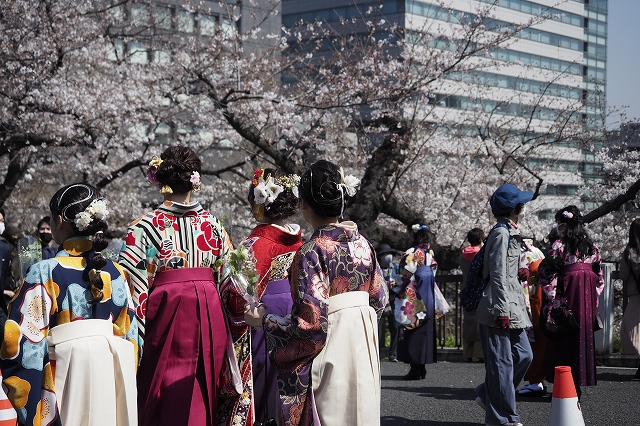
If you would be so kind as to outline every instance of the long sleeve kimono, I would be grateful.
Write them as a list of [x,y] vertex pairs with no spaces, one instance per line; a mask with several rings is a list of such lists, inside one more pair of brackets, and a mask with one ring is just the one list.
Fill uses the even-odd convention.
[[[280,226],[272,224],[258,224],[242,244],[249,249],[256,261],[256,270],[259,277],[254,294],[255,298],[266,306],[267,313],[271,313],[282,316],[289,314],[292,306],[292,300],[290,291],[289,270],[295,254],[302,244],[300,225],[294,225]],[[256,416],[257,421],[264,421],[269,418],[279,418],[282,408],[278,387],[278,374],[277,367],[270,362],[267,352],[264,330],[258,329],[251,329],[251,344],[254,392]]]
[[[369,242],[358,233],[357,226],[351,222],[345,222],[338,226],[324,226],[317,229],[309,241],[298,250],[291,266],[291,292],[293,299],[293,307],[290,315],[283,317],[270,314],[265,316],[264,325],[268,346],[275,364],[280,368],[280,392],[283,403],[284,422],[288,425],[314,425],[315,409],[312,395],[311,364],[327,343],[328,311],[331,297],[354,291],[368,292],[370,306],[374,309],[378,318],[382,315],[387,299],[382,272],[375,258],[373,248]],[[369,363],[368,355],[363,359],[356,354],[348,354],[363,363]],[[341,327],[356,327],[347,323]],[[345,362],[351,362],[352,358],[345,357]],[[372,342],[373,347],[378,343]]]
[[8,396],[17,413],[20,424],[31,425],[61,425],[55,390],[53,365],[50,363],[47,340],[50,330],[59,325],[85,319],[102,319],[112,322],[114,335],[124,337],[135,345],[137,341],[137,330],[134,318],[133,304],[123,270],[116,262],[108,261],[102,271],[109,273],[110,281],[104,283],[103,300],[93,305],[87,302],[90,295],[88,275],[85,270],[86,261],[84,256],[92,249],[92,241],[87,237],[77,237],[66,240],[55,258],[44,260],[34,264],[29,269],[21,287],[9,306],[9,319],[6,324],[4,338],[0,352],[0,364],[4,378],[3,383],[8,389]]
[[[119,259],[134,287],[134,301],[136,305],[136,315],[139,326],[139,344],[142,358],[144,355],[145,324],[149,294],[158,273],[186,268],[212,268],[222,305],[234,342],[243,388],[242,394],[233,396],[233,388],[229,364],[225,364],[223,384],[219,391],[229,397],[219,402],[217,409],[218,424],[253,424],[251,367],[248,329],[244,321],[244,299],[228,285],[223,284],[228,270],[223,262],[228,256],[233,247],[227,232],[217,218],[207,211],[197,202],[188,205],[166,201],[153,211],[147,213],[130,224]],[[224,328],[224,324],[215,325]]]
[[594,332],[596,323],[598,300],[604,288],[604,280],[601,265],[602,259],[597,246],[593,246],[590,254],[582,255],[568,251],[564,241],[560,239],[554,242],[539,267],[539,283],[546,293],[549,304],[558,305],[564,300],[579,324],[579,331],[552,343],[548,356],[551,362],[547,362],[547,380],[554,380],[554,366],[570,366],[572,370],[572,376],[576,386],[591,386],[597,383],[596,373],[595,344]]

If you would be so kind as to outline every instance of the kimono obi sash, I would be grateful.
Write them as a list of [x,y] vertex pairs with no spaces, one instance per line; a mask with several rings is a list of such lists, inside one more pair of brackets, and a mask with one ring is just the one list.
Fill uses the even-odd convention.
[[351,291],[340,294],[332,296],[328,299],[329,304],[328,309],[328,316],[340,310],[353,307],[364,306],[369,306],[369,293],[364,291]]

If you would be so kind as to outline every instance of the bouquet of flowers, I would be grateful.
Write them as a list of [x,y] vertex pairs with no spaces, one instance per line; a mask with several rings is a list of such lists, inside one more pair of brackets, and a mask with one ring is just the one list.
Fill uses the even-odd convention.
[[228,280],[234,290],[239,294],[252,306],[256,304],[254,294],[256,284],[259,278],[255,268],[256,261],[254,256],[244,245],[240,244],[235,250],[230,252],[229,256],[226,263],[229,269],[225,280]]

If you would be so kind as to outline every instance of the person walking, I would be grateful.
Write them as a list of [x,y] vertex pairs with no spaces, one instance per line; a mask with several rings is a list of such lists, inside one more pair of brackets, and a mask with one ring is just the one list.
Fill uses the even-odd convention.
[[[620,332],[622,351],[623,354],[637,355],[640,354],[640,219],[636,219],[630,224],[629,235],[629,241],[623,253],[620,268],[620,277],[623,281],[623,285],[626,290],[628,301],[623,316]],[[636,379],[640,379],[640,367],[639,365],[634,377]]]
[[[251,258],[255,260],[258,282],[254,291],[256,301],[263,304],[267,314],[275,314],[283,317],[289,315],[293,303],[288,272],[296,252],[302,244],[301,227],[294,223],[287,223],[298,211],[298,188],[300,177],[294,174],[286,174],[279,170],[267,168],[256,170],[249,188],[248,198],[253,216],[259,223],[242,243],[248,249]],[[282,425],[282,403],[279,393],[277,367],[270,362],[263,329],[251,328],[251,348],[256,420],[265,424],[270,420]]]
[[283,374],[294,379],[280,380],[280,393],[283,400],[283,423],[289,425],[339,426],[346,425],[374,426],[380,424],[380,403],[381,387],[377,321],[386,305],[387,297],[380,267],[377,263],[373,246],[359,232],[354,222],[340,220],[349,201],[356,193],[359,180],[352,176],[345,176],[341,168],[331,162],[320,160],[312,165],[302,176],[299,189],[301,200],[300,208],[304,218],[315,230],[310,240],[303,244],[296,254],[291,267],[293,307],[290,315],[284,317],[267,313],[263,307],[252,310],[248,306],[244,318],[253,327],[263,327],[273,360]]
[[62,248],[54,258],[40,261],[32,265],[10,306],[0,356],[0,365],[9,399],[16,410],[20,425],[48,425],[137,426],[135,373],[137,332],[133,303],[126,278],[120,265],[103,257],[101,253],[108,243],[104,235],[108,213],[107,203],[94,186],[84,183],[75,183],[59,189],[50,200],[53,238]]
[[[484,362],[484,357],[482,351],[482,346],[480,340],[479,327],[475,317],[475,311],[469,312],[463,310],[462,332],[463,354],[463,359],[468,362]],[[465,283],[467,278],[471,262],[482,246],[485,236],[484,231],[479,228],[473,228],[467,234],[466,238],[470,245],[463,248],[459,258],[459,263],[463,277],[462,282]]]
[[164,201],[160,206],[132,222],[128,230],[120,260],[134,287],[134,298],[137,303],[136,315],[140,333],[139,345],[142,354],[137,378],[139,421],[140,426],[185,425],[209,426],[232,423],[253,425],[251,382],[251,364],[248,356],[243,357],[239,373],[235,351],[229,350],[235,341],[239,356],[249,352],[249,337],[243,320],[244,300],[239,293],[223,286],[228,269],[224,263],[232,249],[231,241],[221,223],[198,202],[192,200],[192,194],[200,189],[201,160],[189,147],[177,145],[168,147],[159,157],[153,157],[147,171],[148,181],[160,188]]
[[532,360],[532,352],[526,332],[532,325],[526,310],[526,303],[523,288],[518,278],[521,250],[521,236],[518,227],[519,216],[523,213],[525,204],[533,198],[533,193],[529,191],[522,191],[510,184],[504,184],[497,188],[490,199],[490,205],[497,222],[488,235],[483,262],[483,277],[488,280],[476,311],[476,318],[479,324],[481,340],[485,363],[485,381],[475,388],[476,401],[485,411],[485,421],[487,426],[501,425],[514,426],[522,426],[516,407],[516,388],[524,376]]
[[413,247],[405,251],[400,261],[399,274],[401,281],[399,285],[401,293],[411,283],[415,290],[417,296],[424,304],[425,312],[417,314],[421,316],[424,315],[424,319],[410,325],[401,327],[398,343],[398,360],[410,364],[410,369],[402,380],[420,380],[426,377],[426,364],[431,364],[437,361],[435,297],[434,293],[436,264],[430,245],[429,229],[426,224],[416,220],[407,230],[413,240]]
[[597,385],[594,330],[598,323],[597,318],[598,299],[605,285],[601,265],[602,259],[598,248],[593,242],[584,227],[582,215],[577,206],[571,205],[557,211],[555,216],[557,239],[553,242],[539,268],[540,276],[540,284],[547,296],[547,307],[557,305],[565,301],[580,326],[577,331],[561,339],[552,341],[550,345],[546,376],[548,381],[553,382],[555,366],[570,366],[578,397],[582,396],[581,386],[593,386]]

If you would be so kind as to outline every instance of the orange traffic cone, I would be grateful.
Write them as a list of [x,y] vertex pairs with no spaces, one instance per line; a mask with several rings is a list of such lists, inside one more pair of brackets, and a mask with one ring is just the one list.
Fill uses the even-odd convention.
[[554,385],[552,394],[551,413],[549,426],[585,426],[575,386],[573,380],[570,367],[566,366],[556,366],[555,371]]

